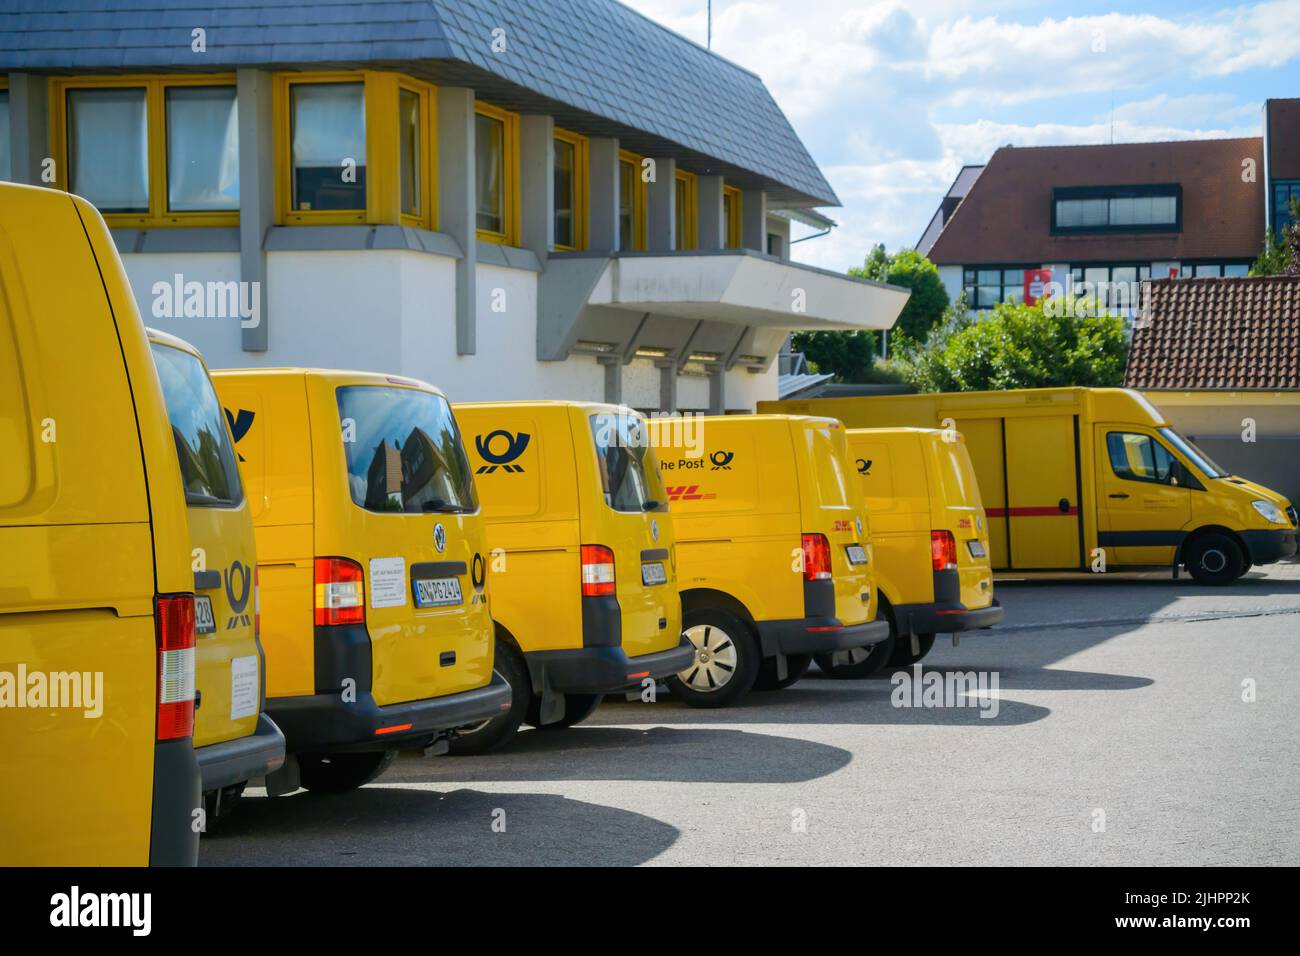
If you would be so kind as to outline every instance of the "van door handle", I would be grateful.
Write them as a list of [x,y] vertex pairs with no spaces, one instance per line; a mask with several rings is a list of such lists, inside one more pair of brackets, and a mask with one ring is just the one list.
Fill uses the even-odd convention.
[[1067,498],[1063,498],[1059,500],[1058,505],[1060,512],[1064,513],[1068,513],[1070,505]]
[[1115,499],[1126,499],[1130,497],[1127,493],[1111,493],[1108,497]]

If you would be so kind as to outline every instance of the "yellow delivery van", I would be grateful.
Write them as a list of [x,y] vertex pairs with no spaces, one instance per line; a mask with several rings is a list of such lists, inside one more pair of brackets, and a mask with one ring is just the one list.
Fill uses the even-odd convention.
[[643,416],[625,407],[581,402],[512,402],[453,406],[465,437],[487,526],[491,573],[491,605],[497,628],[496,666],[515,689],[512,710],[452,742],[452,752],[480,753],[504,743],[523,721],[547,729],[571,726],[591,714],[604,694],[675,674],[694,659],[694,649],[682,635],[672,520]]
[[207,828],[232,812],[248,781],[275,772],[284,764],[285,738],[269,716],[262,712],[264,660],[258,633],[257,588],[253,524],[226,421],[202,358],[192,344],[151,328],[148,335],[170,421],[187,505],[194,582],[196,635],[194,744],[201,774]]
[[847,434],[853,467],[870,516],[874,574],[882,610],[890,625],[890,637],[868,653],[865,648],[853,652],[837,667],[829,656],[817,656],[818,667],[836,677],[865,677],[886,665],[907,666],[927,655],[938,633],[955,633],[991,627],[1003,619],[1003,609],[994,597],[993,578],[988,551],[988,527],[974,471],[962,434],[931,429],[902,428],[894,429],[850,429]]
[[677,570],[686,636],[695,650],[695,659],[668,681],[673,693],[692,706],[715,707],[735,703],[752,689],[784,688],[804,676],[815,654],[843,655],[888,639],[889,624],[878,618],[867,513],[851,472],[844,426],[830,419],[776,415],[746,416],[689,416],[653,420],[651,424],[677,540]]
[[510,706],[510,686],[493,671],[493,629],[488,602],[485,527],[457,424],[445,397],[430,385],[411,379],[361,372],[298,369],[220,370],[212,376],[232,430],[255,527],[261,606],[261,632],[266,655],[266,709],[285,735],[288,757],[282,770],[266,779],[272,795],[301,787],[334,792],[360,786],[381,773],[397,750],[438,748],[454,730],[495,716]]
[[958,430],[965,435],[989,518],[989,544],[994,570],[1109,570],[1160,566],[1187,569],[1200,584],[1228,584],[1252,566],[1270,564],[1297,553],[1297,513],[1284,496],[1225,471],[1169,425],[1159,411],[1139,393],[1124,389],[1060,388],[833,399],[760,404],[765,409],[831,415],[854,428],[904,425]]
[[200,778],[193,745],[195,636],[193,583],[185,502],[164,399],[141,320],[117,251],[101,216],[86,201],[65,193],[0,183],[0,865],[119,866],[192,865],[197,861]]

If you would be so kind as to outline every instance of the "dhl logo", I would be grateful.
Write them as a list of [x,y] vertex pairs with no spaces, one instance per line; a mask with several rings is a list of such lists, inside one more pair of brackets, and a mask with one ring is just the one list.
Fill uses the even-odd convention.
[[833,532],[851,531],[853,528],[852,522],[845,520],[836,520],[833,525]]
[[716,493],[699,493],[699,485],[685,485],[681,486],[669,486],[665,488],[670,501],[688,501],[713,499],[717,497]]

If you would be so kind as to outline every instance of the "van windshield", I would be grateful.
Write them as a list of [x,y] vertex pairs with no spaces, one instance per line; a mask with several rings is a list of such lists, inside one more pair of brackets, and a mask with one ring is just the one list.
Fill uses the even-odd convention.
[[236,458],[219,401],[202,363],[192,354],[170,346],[154,343],[151,348],[162,389],[177,453],[187,503],[200,506],[231,506],[239,503],[243,496]]
[[1178,451],[1188,459],[1209,478],[1218,478],[1227,477],[1228,473],[1189,440],[1173,429],[1168,427],[1159,429],[1161,435]]
[[409,513],[447,513],[475,511],[477,506],[472,475],[454,416],[447,402],[440,395],[415,389],[378,386],[346,386],[336,390],[352,500],[369,511]]
[[654,510],[667,510],[667,499],[662,487],[656,459],[650,447],[648,432],[641,416],[629,413],[598,413],[590,417],[590,421],[605,500],[613,510],[625,512],[640,512]]

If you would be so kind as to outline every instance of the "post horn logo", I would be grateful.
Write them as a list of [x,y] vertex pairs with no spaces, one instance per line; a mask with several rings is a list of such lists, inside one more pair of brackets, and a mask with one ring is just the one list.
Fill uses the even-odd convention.
[[862,475],[868,475],[874,460],[858,458],[856,461],[857,469],[858,473]]
[[734,452],[723,451],[719,450],[710,454],[710,460],[713,466],[710,470],[730,470],[730,464],[734,457]]
[[[234,442],[237,446],[250,429],[256,415],[252,410],[242,409],[232,415],[231,409],[223,408]],[[239,462],[247,460],[237,452]]]
[[486,562],[481,553],[475,552],[471,564],[471,579],[475,592],[471,603],[481,603],[486,600],[484,592],[486,576]]
[[226,630],[242,625],[248,626],[251,622],[245,611],[248,604],[254,575],[251,567],[236,560],[223,573],[223,583],[232,614],[227,623]]
[[[477,454],[488,463],[477,468],[476,474],[491,474],[501,467],[505,472],[520,473],[524,470],[522,466],[512,464],[526,449],[530,441],[530,434],[521,432],[514,434],[504,429],[498,429],[487,434],[474,437]],[[499,437],[504,437],[506,444],[504,451],[498,453],[491,450],[492,442]]]

